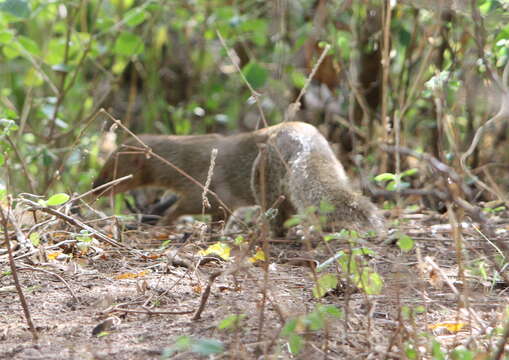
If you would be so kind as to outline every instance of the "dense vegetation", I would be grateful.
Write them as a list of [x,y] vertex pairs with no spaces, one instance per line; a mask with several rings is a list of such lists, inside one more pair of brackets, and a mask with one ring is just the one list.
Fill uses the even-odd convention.
[[[407,144],[414,149],[427,152],[450,164],[457,165],[459,157],[468,147],[476,130],[497,111],[504,94],[493,80],[501,75],[509,53],[509,27],[506,23],[508,2],[491,0],[452,3],[418,2],[389,3],[376,1],[311,1],[285,2],[200,0],[190,1],[40,1],[6,0],[0,4],[0,54],[2,66],[0,81],[1,150],[7,176],[1,185],[13,193],[28,191],[39,194],[51,192],[87,189],[98,167],[99,142],[108,117],[96,116],[102,107],[137,132],[153,132],[182,134],[254,128],[260,115],[249,90],[217,37],[222,36],[246,79],[259,94],[258,98],[266,118],[272,123],[281,121],[289,104],[294,101],[326,45],[330,48],[303,100],[303,106],[295,118],[324,125],[330,141],[341,143],[343,151],[353,150],[369,156],[379,172],[394,170],[394,165],[376,149],[381,142]],[[483,167],[477,174],[491,178],[505,168],[506,125],[500,121],[484,139],[486,146],[477,147],[467,163],[474,168]]]

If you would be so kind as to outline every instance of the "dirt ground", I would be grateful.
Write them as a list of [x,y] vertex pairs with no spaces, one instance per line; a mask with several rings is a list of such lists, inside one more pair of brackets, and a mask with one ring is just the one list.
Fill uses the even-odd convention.
[[[509,287],[496,274],[494,262],[500,257],[495,240],[509,244],[509,220],[506,211],[488,218],[496,237],[484,238],[476,224],[466,222],[456,237],[445,214],[408,214],[399,216],[399,224],[393,226],[387,235],[361,241],[361,245],[374,251],[364,257],[365,263],[383,278],[384,286],[379,294],[367,295],[345,280],[345,275],[334,264],[325,270],[341,277],[340,285],[319,299],[312,295],[316,277],[321,275],[311,264],[323,263],[339,250],[352,251],[352,246],[348,239],[333,240],[325,244],[317,235],[306,245],[298,235],[293,239],[268,239],[269,261],[249,262],[243,254],[248,245],[236,246],[230,237],[231,258],[226,262],[215,256],[199,257],[198,252],[217,242],[217,236],[189,224],[173,229],[150,227],[122,231],[122,242],[131,249],[118,248],[97,240],[85,249],[76,246],[79,230],[59,219],[47,226],[39,248],[27,257],[26,250],[16,252],[19,277],[39,339],[33,342],[14,285],[5,251],[0,256],[0,359],[197,359],[201,358],[268,359],[360,359],[431,358],[438,345],[444,354],[455,348],[464,347],[475,351],[481,359],[496,348],[504,322]],[[331,305],[343,312],[341,316],[326,316],[313,323],[311,316],[319,304]],[[403,233],[414,240],[414,247],[405,253],[391,239],[399,239]],[[195,318],[211,275],[219,275],[211,283],[210,293],[199,319]],[[94,228],[120,237],[111,224],[95,224]],[[302,347],[297,354],[290,354],[290,343],[299,339]],[[259,231],[243,234],[246,241],[264,238]],[[284,326],[293,319],[300,319],[291,335]],[[238,321],[225,327],[225,320],[239,314]],[[254,246],[247,254],[251,257],[256,250]]]

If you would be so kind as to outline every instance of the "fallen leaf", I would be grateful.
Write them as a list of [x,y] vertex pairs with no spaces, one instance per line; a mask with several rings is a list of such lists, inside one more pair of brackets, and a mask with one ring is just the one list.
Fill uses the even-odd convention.
[[264,253],[262,249],[258,248],[256,252],[252,257],[248,258],[248,261],[252,263],[254,263],[260,261],[265,261],[266,259],[265,253]]
[[227,244],[219,242],[216,243],[211,245],[207,248],[207,249],[199,251],[198,254],[204,256],[211,254],[214,254],[221,257],[222,259],[227,260],[231,257],[230,256],[231,249]]
[[115,279],[119,280],[124,279],[133,279],[145,276],[149,274],[149,271],[145,270],[137,273],[126,273],[120,274],[115,276]]
[[449,332],[454,333],[461,331],[466,325],[466,323],[460,322],[440,322],[442,323],[438,323],[429,325],[429,329],[431,330],[435,330],[443,328],[447,329]]

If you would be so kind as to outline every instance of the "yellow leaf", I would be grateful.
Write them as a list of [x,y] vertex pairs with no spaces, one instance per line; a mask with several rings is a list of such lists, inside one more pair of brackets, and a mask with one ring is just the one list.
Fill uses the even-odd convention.
[[453,333],[461,331],[466,325],[465,323],[461,322],[441,322],[443,323],[438,323],[429,325],[429,328],[432,330],[443,328],[447,329],[449,332]]
[[58,256],[62,254],[63,253],[59,251],[57,252],[52,252],[47,254],[47,258],[50,260],[55,260]]
[[149,271],[145,270],[138,273],[126,273],[120,274],[115,276],[115,279],[119,280],[124,279],[133,279],[145,276],[145,275],[149,274]]
[[262,249],[258,248],[255,254],[256,255],[254,255],[248,259],[249,262],[254,263],[258,261],[265,261],[266,259],[265,253],[264,253]]
[[199,251],[198,254],[204,256],[211,254],[214,254],[221,257],[222,259],[227,260],[230,258],[230,253],[231,249],[227,244],[219,242],[216,243],[211,245],[207,248],[207,249]]

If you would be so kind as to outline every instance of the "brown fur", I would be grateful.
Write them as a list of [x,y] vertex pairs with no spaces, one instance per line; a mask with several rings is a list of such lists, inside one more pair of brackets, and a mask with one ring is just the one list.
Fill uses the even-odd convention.
[[[368,200],[352,190],[342,166],[336,158],[324,137],[311,125],[298,122],[287,122],[256,131],[229,136],[215,134],[186,136],[140,135],[141,140],[151,148],[153,152],[168,160],[201,183],[205,183],[210,163],[210,155],[213,148],[218,148],[210,189],[232,210],[245,206],[263,204],[270,207],[282,194],[286,199],[279,208],[279,214],[273,225],[276,231],[281,232],[283,222],[293,214],[304,211],[310,206],[318,206],[324,199],[336,208],[328,217],[328,224],[333,227],[361,230],[376,230],[383,225],[375,206]],[[133,178],[114,187],[113,194],[144,186],[164,187],[178,194],[179,199],[160,222],[169,225],[182,214],[202,214],[202,189],[188,180],[172,168],[154,157],[147,158],[144,154],[126,154],[132,150],[121,147],[108,158],[93,186],[95,187],[128,174],[133,174]],[[213,196],[208,195],[212,207],[204,210],[215,220],[224,219],[226,214]],[[262,202],[260,185],[265,182],[265,201]],[[136,140],[127,140],[126,145],[137,146]],[[259,151],[260,144],[266,150]],[[265,173],[265,179],[260,178]]]

